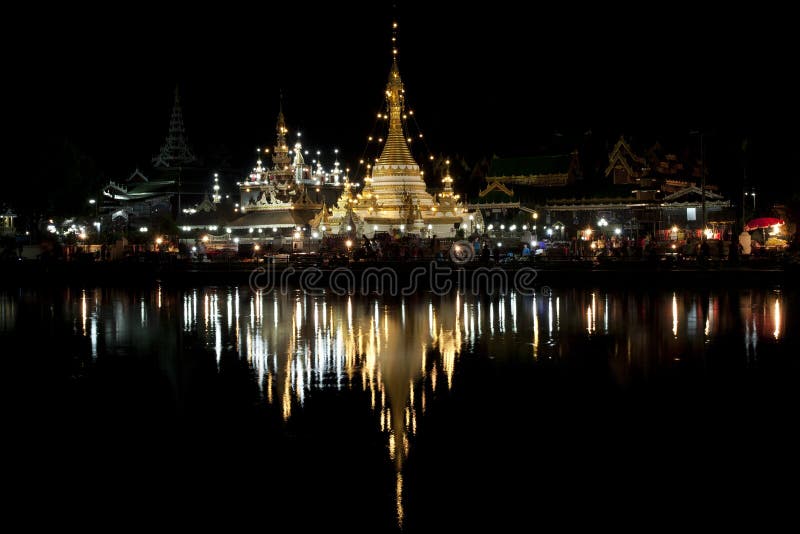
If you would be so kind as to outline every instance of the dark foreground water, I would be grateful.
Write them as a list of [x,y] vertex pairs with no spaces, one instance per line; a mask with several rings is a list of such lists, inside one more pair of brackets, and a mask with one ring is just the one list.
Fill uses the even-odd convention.
[[189,290],[21,290],[0,292],[0,336],[6,406],[4,476],[6,520],[21,519],[28,528],[200,528],[232,530],[245,525],[262,531],[450,531],[479,528],[494,532],[535,530],[539,526],[652,529],[667,524],[677,528],[767,525],[794,518],[797,507],[800,352],[797,296],[776,290],[641,291],[561,290],[530,296],[417,295],[411,298],[308,296],[300,293],[257,295],[244,288],[214,287]]

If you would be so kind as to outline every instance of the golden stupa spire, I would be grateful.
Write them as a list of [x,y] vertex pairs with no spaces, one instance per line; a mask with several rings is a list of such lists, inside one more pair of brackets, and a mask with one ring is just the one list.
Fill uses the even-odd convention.
[[393,22],[393,28],[392,47],[393,60],[385,93],[389,110],[389,130],[386,141],[378,162],[380,166],[412,165],[416,167],[416,162],[411,154],[403,131],[402,120],[404,108],[404,89],[397,63],[397,56],[396,35],[397,23]]

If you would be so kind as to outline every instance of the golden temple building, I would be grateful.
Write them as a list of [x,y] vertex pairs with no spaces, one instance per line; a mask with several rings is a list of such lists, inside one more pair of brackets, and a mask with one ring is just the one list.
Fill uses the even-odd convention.
[[405,108],[405,90],[400,74],[397,61],[397,49],[393,48],[393,59],[385,92],[385,96],[388,109],[389,129],[383,149],[373,165],[367,165],[367,172],[361,192],[356,194],[348,185],[333,208],[324,207],[311,225],[325,226],[333,233],[353,232],[373,236],[375,232],[412,232],[430,236],[451,237],[466,219],[466,210],[453,190],[449,171],[442,181],[442,191],[434,196],[427,191],[422,171],[409,149],[410,138],[404,130],[403,120],[407,115]]

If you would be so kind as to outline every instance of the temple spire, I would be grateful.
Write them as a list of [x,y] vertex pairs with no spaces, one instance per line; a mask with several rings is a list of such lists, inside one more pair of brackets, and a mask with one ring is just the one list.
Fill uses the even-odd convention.
[[276,127],[277,138],[272,157],[274,168],[277,170],[283,170],[287,169],[290,163],[289,152],[288,146],[286,140],[286,135],[289,131],[286,127],[282,106],[282,91],[281,93],[279,107],[279,112]]
[[416,163],[410,151],[404,134],[402,122],[404,107],[404,87],[401,79],[397,62],[398,51],[396,45],[396,35],[397,23],[393,22],[392,51],[392,64],[385,92],[389,111],[389,132],[377,166],[376,171],[379,171],[381,166],[405,166],[410,165],[416,167]]
[[176,167],[188,164],[197,161],[188,144],[182,116],[182,111],[179,96],[178,87],[176,84],[174,95],[174,103],[171,115],[169,129],[166,139],[160,150],[159,154],[152,159],[155,167]]

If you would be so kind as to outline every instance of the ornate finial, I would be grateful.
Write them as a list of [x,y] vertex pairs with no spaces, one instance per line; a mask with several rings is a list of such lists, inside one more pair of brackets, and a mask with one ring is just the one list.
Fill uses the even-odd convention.
[[395,21],[393,21],[392,26],[392,51],[393,63],[397,64],[396,63],[398,53],[397,42],[397,33],[398,23]]
[[[386,168],[396,167],[417,166],[408,147],[403,130],[402,119],[404,107],[404,87],[401,79],[397,62],[397,49],[394,45],[392,63],[385,91],[386,98],[389,110],[389,131],[376,168],[378,176]],[[393,44],[396,44],[396,38],[397,22],[393,22]]]

